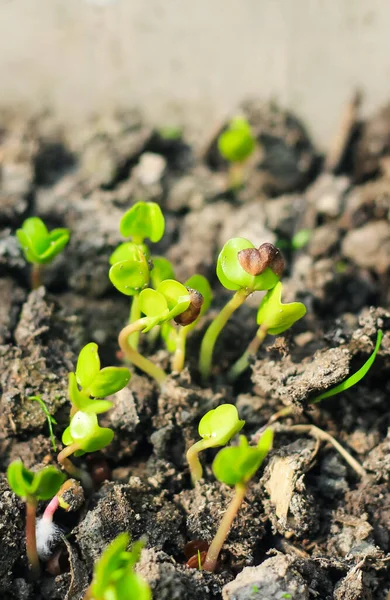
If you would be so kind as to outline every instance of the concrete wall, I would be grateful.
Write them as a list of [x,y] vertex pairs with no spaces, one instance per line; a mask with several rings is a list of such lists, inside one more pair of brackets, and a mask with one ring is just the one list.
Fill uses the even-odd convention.
[[192,127],[207,127],[245,97],[254,95],[266,98],[275,97],[305,118],[316,140],[324,146],[337,126],[342,108],[357,85],[365,91],[364,111],[371,111],[390,98],[390,5],[387,0],[0,0],[0,104],[23,104],[35,108],[48,105],[67,118],[77,118],[91,112],[117,106],[141,105],[150,119],[164,124],[184,123]]

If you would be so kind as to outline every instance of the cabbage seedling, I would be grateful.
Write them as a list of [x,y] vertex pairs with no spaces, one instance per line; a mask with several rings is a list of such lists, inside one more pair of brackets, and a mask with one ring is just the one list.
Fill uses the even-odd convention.
[[36,507],[39,500],[49,500],[57,493],[65,478],[64,474],[54,467],[50,466],[46,467],[35,473],[27,469],[21,460],[16,460],[9,465],[7,472],[7,477],[10,487],[14,493],[23,498],[26,504],[26,551],[32,574],[34,578],[38,577],[40,570],[36,539]]
[[52,262],[68,243],[70,238],[70,233],[68,229],[64,228],[58,228],[49,232],[43,221],[37,217],[30,217],[24,221],[21,228],[16,231],[16,235],[23,250],[26,260],[32,264],[31,279],[31,285],[32,289],[37,289],[41,284],[41,271],[42,265]]
[[128,549],[130,539],[128,533],[120,533],[109,545],[103,552],[100,558],[95,564],[94,569],[93,580],[84,597],[84,600],[151,600],[152,596],[150,588],[146,581],[139,575],[135,572],[134,567],[139,560],[143,545],[142,541],[135,542],[129,552]]
[[234,446],[222,449],[215,458],[212,467],[214,474],[219,481],[235,488],[235,494],[219,526],[216,534],[209,548],[202,569],[213,572],[216,568],[218,557],[222,547],[229,533],[231,525],[239,510],[246,495],[249,482],[261,465],[272,447],[273,437],[273,433],[271,429],[267,429],[261,437],[257,445],[253,447],[249,446],[246,436],[240,436],[240,442],[238,446]]
[[198,427],[199,434],[202,439],[191,446],[187,452],[186,457],[190,468],[192,481],[194,483],[202,477],[203,470],[198,456],[200,452],[208,448],[216,447],[225,445],[241,430],[246,421],[239,419],[237,410],[235,406],[231,404],[224,404],[206,413],[201,420]]
[[[131,242],[126,242],[120,245],[110,257],[111,268],[109,272],[109,277],[114,286],[122,293],[133,297],[131,305],[129,324],[133,323],[140,318],[139,295],[140,291],[148,285],[150,276],[149,249],[143,242],[147,237],[152,242],[157,242],[162,238],[165,228],[165,222],[164,217],[158,204],[153,202],[144,202],[140,201],[133,205],[123,216],[120,222],[120,233],[126,238],[131,238]],[[138,349],[139,332],[135,331],[132,336],[130,342],[133,348]]]
[[69,373],[69,382],[68,391],[72,406],[71,413],[72,417],[78,410],[97,414],[108,411],[112,406],[112,402],[102,399],[117,392],[125,387],[128,383],[131,377],[129,369],[122,367],[106,367],[102,369],[98,352],[98,344],[91,342],[82,348],[79,354],[75,373]]
[[222,132],[218,138],[218,148],[221,155],[230,163],[229,174],[229,180],[232,188],[237,188],[241,186],[243,178],[243,166],[245,162],[253,153],[256,145],[256,140],[252,133],[249,122],[245,118],[237,116],[231,120],[226,130]]
[[283,284],[279,281],[264,297],[258,310],[257,317],[257,323],[259,326],[256,335],[249,345],[246,351],[236,362],[229,371],[229,380],[233,381],[248,368],[250,357],[255,355],[258,349],[268,333],[272,335],[277,335],[289,329],[292,325],[306,314],[306,308],[304,304],[299,302],[295,302],[284,304],[281,301]]
[[218,337],[225,325],[236,309],[242,305],[250,294],[256,291],[272,289],[278,282],[284,270],[284,260],[279,249],[269,243],[262,244],[258,249],[249,241],[244,238],[232,238],[224,246],[219,255],[217,263],[217,275],[222,285],[229,290],[235,291],[234,295],[217,316],[206,331],[201,346],[199,364],[199,369],[203,379],[208,379],[211,370],[213,350]]
[[148,288],[141,291],[139,300],[141,312],[146,316],[123,328],[119,335],[118,343],[126,358],[136,366],[151,376],[161,385],[165,380],[167,376],[165,372],[151,361],[145,358],[129,344],[129,336],[135,331],[147,332],[156,326],[173,319],[179,324],[185,326],[196,320],[200,312],[203,297],[195,290],[190,289],[175,280],[168,279],[161,282],[155,290]]
[[95,413],[82,411],[78,410],[71,419],[70,424],[63,433],[62,437],[62,441],[65,447],[58,455],[57,460],[71,476],[81,480],[85,488],[89,491],[93,488],[90,476],[82,469],[76,467],[69,458],[70,455],[80,456],[86,453],[98,451],[110,444],[114,436],[114,432],[110,429],[100,427]]

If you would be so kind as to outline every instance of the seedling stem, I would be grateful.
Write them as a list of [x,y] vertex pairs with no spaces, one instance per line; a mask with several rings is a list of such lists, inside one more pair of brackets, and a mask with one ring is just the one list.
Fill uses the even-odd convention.
[[[139,299],[139,294],[135,294],[132,299],[130,313],[129,324],[132,324],[136,322],[140,319],[141,315]],[[137,350],[140,336],[140,331],[136,331],[130,336],[129,343],[134,350]]]
[[229,381],[233,382],[248,368],[250,359],[251,357],[256,355],[257,351],[267,335],[268,331],[264,325],[261,325],[258,329],[255,336],[248,346],[246,351],[244,353],[234,364],[231,368],[229,372],[228,377]]
[[31,273],[30,272],[31,284],[31,289],[34,290],[38,289],[42,284],[41,277],[42,270],[42,266],[39,264],[32,264]]
[[87,492],[92,491],[93,487],[92,479],[88,473],[82,469],[75,466],[72,462],[68,457],[73,454],[80,449],[80,444],[74,443],[66,447],[58,454],[57,459],[58,463],[63,467],[68,474],[77,479],[81,481],[83,486]]
[[37,503],[33,497],[26,497],[26,551],[31,570],[31,575],[33,579],[38,579],[40,572],[39,560],[36,543],[36,507]]
[[118,343],[126,358],[137,367],[142,370],[156,380],[161,385],[165,382],[167,375],[164,370],[155,365],[153,362],[145,358],[135,349],[130,345],[129,338],[134,332],[138,332],[145,328],[151,320],[145,317],[140,319],[134,323],[131,324],[124,327],[120,333],[118,339]]
[[187,337],[188,329],[187,327],[181,327],[177,333],[176,342],[176,349],[173,357],[172,364],[172,370],[177,372],[181,372],[183,370],[185,362],[186,342]]

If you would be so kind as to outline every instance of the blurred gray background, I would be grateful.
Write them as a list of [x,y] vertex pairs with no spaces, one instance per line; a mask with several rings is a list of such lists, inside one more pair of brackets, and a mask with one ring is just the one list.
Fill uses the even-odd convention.
[[80,119],[92,113],[118,107],[139,106],[151,122],[161,125],[185,125],[188,129],[206,131],[243,99],[254,96],[266,99],[275,98],[303,118],[317,143],[326,146],[338,124],[343,107],[357,86],[364,91],[363,115],[390,100],[390,5],[387,0],[0,0],[0,105],[20,105],[34,110],[47,106],[66,119]]

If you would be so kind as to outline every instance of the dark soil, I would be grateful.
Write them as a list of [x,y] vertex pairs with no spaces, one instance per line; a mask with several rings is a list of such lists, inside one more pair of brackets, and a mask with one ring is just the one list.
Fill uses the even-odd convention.
[[[119,532],[128,531],[134,540],[145,536],[146,544],[138,570],[150,582],[155,600],[312,600],[387,600],[390,596],[390,168],[390,107],[348,132],[342,154],[326,159],[318,153],[297,117],[274,106],[252,102],[243,106],[261,145],[246,167],[244,187],[235,193],[228,189],[226,164],[217,156],[215,136],[206,148],[191,147],[185,140],[165,140],[134,112],[96,120],[79,129],[62,126],[49,116],[28,119],[2,113],[0,123],[0,596],[1,600],[81,600],[101,551]],[[118,228],[121,215],[139,198],[159,202],[166,217],[166,235],[152,252],[170,257],[181,282],[197,272],[208,276],[215,293],[212,308],[188,342],[187,368],[180,376],[172,375],[163,393],[142,373],[134,374],[127,389],[115,395],[115,407],[100,420],[116,431],[110,447],[83,460],[96,482],[95,493],[73,513],[58,512],[56,518],[65,535],[36,583],[29,580],[24,542],[24,505],[9,489],[5,474],[9,462],[20,456],[29,468],[56,463],[43,411],[27,397],[40,394],[58,423],[54,430],[59,441],[68,419],[67,373],[74,369],[78,353],[86,342],[97,341],[104,365],[117,363],[117,334],[128,318],[129,301],[112,287],[107,275],[109,254],[122,240]],[[257,245],[267,241],[281,246],[288,266],[283,280],[285,301],[298,300],[306,303],[308,315],[283,336],[270,337],[247,372],[233,387],[226,382],[227,367],[243,352],[254,333],[258,297],[253,297],[233,316],[216,347],[213,376],[208,389],[200,385],[196,366],[202,331],[230,296],[218,283],[214,269],[219,248],[232,236],[245,236]],[[254,440],[271,415],[286,405],[293,405],[293,414],[276,426],[274,449],[252,484],[221,555],[216,575],[185,567],[184,547],[191,540],[211,541],[233,491],[214,480],[211,469],[214,452],[204,454],[205,478],[192,488],[184,452],[197,437],[197,424],[204,413],[224,402],[235,403],[246,423],[244,432]],[[30,215],[42,217],[50,227],[67,226],[72,231],[69,247],[44,271],[44,286],[29,293],[29,271],[15,237],[15,229]],[[357,370],[373,350],[378,327],[385,333],[376,362],[364,381],[346,392],[311,408],[309,400]],[[290,427],[299,424],[315,425],[333,436],[364,466],[365,476],[358,476],[332,446]],[[144,351],[168,368],[169,356],[160,344],[149,350],[144,339]],[[294,250],[291,239],[301,229],[311,229],[309,244]]]

